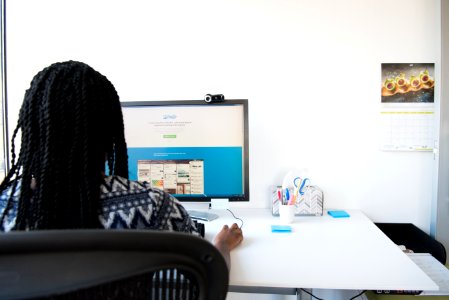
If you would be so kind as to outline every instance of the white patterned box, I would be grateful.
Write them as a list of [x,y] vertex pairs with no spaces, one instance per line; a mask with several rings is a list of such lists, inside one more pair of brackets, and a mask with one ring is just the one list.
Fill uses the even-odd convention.
[[304,192],[296,203],[296,215],[302,215],[306,216],[308,215],[319,216],[323,215],[324,196],[323,192],[319,187],[312,185],[305,187]]
[[[323,192],[319,187],[312,185],[304,187],[304,194],[300,196],[298,200],[295,204],[296,208],[295,216],[319,216],[323,215],[324,200],[324,196]],[[272,214],[275,216],[279,216],[279,206],[281,202],[282,196],[282,190],[281,186],[277,186],[272,188],[271,202],[272,208]]]

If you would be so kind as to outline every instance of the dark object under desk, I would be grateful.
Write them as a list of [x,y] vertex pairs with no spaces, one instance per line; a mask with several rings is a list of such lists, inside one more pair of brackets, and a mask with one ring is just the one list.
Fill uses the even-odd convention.
[[391,239],[396,245],[402,245],[416,253],[429,253],[444,265],[446,264],[446,251],[444,246],[439,242],[430,236],[413,224],[409,223],[375,223],[375,225]]

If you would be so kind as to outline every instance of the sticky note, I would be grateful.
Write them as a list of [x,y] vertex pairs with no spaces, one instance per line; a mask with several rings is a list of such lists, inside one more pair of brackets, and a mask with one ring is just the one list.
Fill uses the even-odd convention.
[[328,214],[333,217],[336,218],[343,218],[350,217],[350,216],[346,211],[342,210],[330,210],[332,211],[328,211]]
[[292,232],[292,227],[288,225],[271,225],[271,231],[274,232]]

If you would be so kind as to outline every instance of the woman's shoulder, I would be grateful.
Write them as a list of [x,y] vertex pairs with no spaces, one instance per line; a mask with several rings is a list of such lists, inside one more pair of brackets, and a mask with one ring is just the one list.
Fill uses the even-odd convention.
[[20,193],[21,180],[11,181],[11,184],[6,187],[0,194],[0,215],[3,219],[3,221],[0,225],[0,231],[10,231],[15,225],[18,207],[18,201]]
[[0,193],[0,201],[10,199],[14,201],[18,201],[17,200],[20,195],[21,184],[21,180],[19,179],[17,180],[11,181],[9,185]]

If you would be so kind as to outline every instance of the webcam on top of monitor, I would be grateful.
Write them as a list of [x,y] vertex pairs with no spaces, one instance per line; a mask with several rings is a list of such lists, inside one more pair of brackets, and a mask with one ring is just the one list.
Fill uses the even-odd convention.
[[225,101],[225,98],[223,94],[206,94],[204,98],[205,102],[209,103],[214,102],[221,102]]

